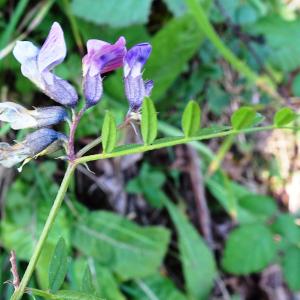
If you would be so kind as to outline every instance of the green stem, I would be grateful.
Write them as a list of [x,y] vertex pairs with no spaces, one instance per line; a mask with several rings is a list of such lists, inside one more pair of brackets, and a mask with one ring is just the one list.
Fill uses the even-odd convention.
[[180,144],[183,144],[199,140],[205,140],[213,138],[223,137],[228,136],[233,134],[235,135],[239,133],[249,133],[253,132],[264,131],[274,129],[274,126],[267,126],[263,127],[249,128],[237,131],[233,129],[216,133],[199,135],[200,136],[188,137],[176,137],[169,139],[160,139],[150,145],[142,145],[138,144],[132,145],[125,145],[115,149],[114,152],[108,153],[104,153],[86,156],[79,158],[75,160],[76,164],[83,164],[92,161],[123,156],[133,154],[142,153],[148,151],[155,150]]
[[62,182],[57,194],[50,212],[40,237],[36,246],[33,254],[30,260],[19,286],[14,292],[10,300],[20,300],[22,297],[35,268],[39,258],[45,242],[52,227],[61,205],[63,201],[70,182],[72,176],[76,167],[76,164],[69,164]]
[[78,150],[77,157],[81,157],[82,156],[90,150],[101,143],[102,138],[101,136],[97,138],[90,143],[85,146],[79,151]]
[[220,166],[225,156],[230,149],[233,143],[236,136],[237,135],[229,135],[231,136],[227,136],[227,137],[222,144],[217,153],[215,158],[213,159],[208,168],[208,176],[210,176],[214,174],[215,172]]

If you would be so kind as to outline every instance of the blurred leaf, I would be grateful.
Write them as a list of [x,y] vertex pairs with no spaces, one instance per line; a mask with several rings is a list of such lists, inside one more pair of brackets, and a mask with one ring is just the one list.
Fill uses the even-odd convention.
[[116,122],[112,114],[108,111],[107,111],[104,118],[102,130],[102,143],[103,151],[104,153],[108,153],[112,152],[116,144],[117,138],[117,129]]
[[293,96],[300,97],[300,74],[297,74],[294,78],[292,84],[292,90]]
[[[146,163],[143,163],[141,170],[139,174],[136,178],[131,179],[128,183],[126,187],[126,191],[133,194],[142,194],[151,205],[157,208],[162,208],[164,204],[161,196],[160,198],[160,190],[166,179],[164,173],[154,169],[150,167],[150,165]],[[154,189],[158,193],[153,193]]]
[[87,266],[84,273],[83,274],[81,287],[81,291],[93,294],[95,291],[95,289],[93,285],[92,275],[90,270],[89,266]]
[[221,114],[225,108],[227,108],[230,103],[230,98],[228,94],[215,83],[214,82],[209,85],[209,86],[207,90],[206,96],[208,100],[208,105],[212,112],[217,115],[221,115]]
[[88,294],[82,293],[82,292],[67,290],[60,290],[62,291],[58,291],[51,299],[56,300],[103,300],[105,299],[101,298]]
[[72,9],[75,16],[79,17],[97,24],[108,25],[115,27],[124,27],[135,24],[143,24],[147,23],[150,11],[152,0],[142,0],[144,1],[128,0],[124,1],[114,0],[106,1],[108,0],[72,0]]
[[176,288],[174,284],[169,278],[163,277],[159,274],[156,274],[149,277],[143,279],[139,279],[135,281],[133,297],[133,300],[186,300],[187,298]]
[[285,107],[276,112],[273,122],[275,126],[279,127],[287,125],[296,119],[296,114],[291,108]]
[[295,219],[292,215],[286,214],[281,214],[276,220],[272,226],[272,228],[276,233],[280,235],[284,238],[291,243],[295,244],[300,246],[300,227],[295,223]]
[[53,293],[57,292],[63,283],[67,272],[68,263],[67,262],[67,251],[66,244],[63,238],[61,237],[58,242],[55,248],[49,267],[49,290]]
[[181,16],[186,13],[187,8],[185,2],[185,0],[163,0],[167,6],[168,8],[173,14],[174,15],[178,17]]
[[157,135],[157,114],[153,103],[151,99],[147,97],[143,100],[142,110],[141,131],[143,139],[145,145],[149,145],[152,144],[155,139]]
[[170,201],[166,200],[166,206],[174,224],[178,235],[178,243],[185,281],[186,289],[191,298],[196,299],[207,299],[208,296],[213,286],[214,280],[216,276],[216,270],[215,261],[212,253],[199,234],[193,226],[189,223],[187,219]]
[[[81,291],[90,294],[108,299],[119,300],[125,300],[125,298],[120,291],[116,280],[111,272],[106,268],[102,266],[89,257],[88,261],[88,265],[86,268],[82,278]],[[77,261],[75,262],[76,266],[76,274],[79,274],[82,269],[82,260]]]
[[253,125],[256,118],[256,112],[253,108],[249,107],[242,107],[235,111],[231,117],[231,123],[233,127],[235,130],[239,130],[247,128]]
[[242,197],[239,201],[239,205],[246,210],[258,218],[262,220],[266,220],[268,218],[272,216],[278,211],[276,203],[274,199],[270,197],[262,195],[254,194],[250,194],[244,197]]
[[283,267],[283,274],[289,288],[294,291],[299,291],[300,289],[300,248],[298,247],[290,247],[284,254],[282,265]]
[[166,252],[169,240],[169,232],[165,228],[159,227],[141,227],[123,217],[104,211],[92,212],[92,213],[76,224],[73,236],[73,244],[83,253],[92,257],[112,271],[116,272],[123,280],[131,278],[135,278],[148,275],[154,272],[160,265]]
[[291,71],[297,68],[300,64],[300,45],[298,41],[300,40],[300,20],[299,18],[292,21],[283,19],[278,15],[270,15],[260,20],[256,23],[251,25],[249,28],[253,33],[257,34],[261,34],[265,36],[266,40],[266,44],[268,47],[268,52],[266,58],[272,65],[286,72]]
[[183,113],[182,118],[182,127],[185,137],[191,137],[196,135],[200,128],[201,118],[201,111],[199,105],[194,101],[189,101]]
[[145,68],[144,78],[154,80],[154,88],[152,94],[152,99],[156,101],[164,96],[166,92],[176,79],[183,71],[187,63],[198,50],[204,39],[203,33],[199,31],[197,25],[193,19],[189,15],[169,21],[154,37],[151,42],[153,50],[149,60]]
[[226,271],[235,274],[244,275],[260,271],[274,260],[276,253],[276,246],[271,232],[266,226],[257,224],[250,224],[248,225],[244,225],[232,231],[229,235],[227,239],[223,256],[222,264]]

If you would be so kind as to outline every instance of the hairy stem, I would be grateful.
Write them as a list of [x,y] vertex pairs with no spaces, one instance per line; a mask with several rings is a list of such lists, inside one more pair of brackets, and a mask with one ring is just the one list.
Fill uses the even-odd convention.
[[74,114],[70,129],[70,133],[68,145],[68,156],[70,161],[73,162],[75,159],[75,150],[74,146],[76,129],[77,129],[79,123],[82,116],[86,110],[86,107],[83,107],[78,114]]
[[179,144],[183,144],[195,141],[211,139],[211,138],[226,137],[224,136],[235,135],[241,133],[249,133],[253,132],[264,131],[274,129],[274,126],[263,126],[265,127],[248,128],[241,130],[236,130],[232,129],[220,132],[190,137],[176,137],[169,139],[162,139],[155,141],[152,145],[148,145],[136,144],[131,146],[133,147],[128,146],[116,148],[113,152],[109,153],[104,153],[86,156],[79,158],[75,160],[76,164],[83,164],[88,162],[102,159],[118,157],[133,154],[141,153],[153,150],[161,149],[162,148],[174,146]]
[[56,217],[58,213],[60,207],[63,201],[70,182],[72,176],[76,167],[76,164],[69,164],[64,177],[53,204],[40,237],[35,248],[32,256],[27,267],[23,277],[18,288],[14,292],[10,300],[20,300],[22,297],[35,268],[46,240],[53,225]]

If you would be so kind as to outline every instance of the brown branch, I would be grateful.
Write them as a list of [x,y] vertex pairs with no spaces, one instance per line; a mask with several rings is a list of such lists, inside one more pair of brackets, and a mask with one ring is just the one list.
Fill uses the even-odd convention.
[[9,259],[11,264],[11,268],[10,270],[12,274],[13,278],[12,284],[13,284],[15,290],[17,290],[19,286],[20,282],[20,280],[17,268],[16,254],[15,251],[12,250],[10,253],[10,259]]

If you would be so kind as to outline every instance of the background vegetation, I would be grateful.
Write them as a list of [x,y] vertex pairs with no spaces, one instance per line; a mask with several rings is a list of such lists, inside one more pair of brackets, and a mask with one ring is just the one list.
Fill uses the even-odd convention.
[[[298,131],[275,130],[212,140],[207,143],[196,143],[120,158],[89,163],[92,173],[80,166],[41,257],[30,286],[55,292],[61,288],[86,292],[108,300],[263,299],[299,299],[300,283],[300,207],[299,136]],[[80,88],[81,82],[81,58],[85,52],[85,43],[90,37],[113,42],[121,35],[126,36],[128,47],[140,42],[149,41],[154,48],[146,67],[144,78],[154,80],[155,85],[152,96],[159,114],[159,130],[161,136],[178,134],[183,110],[190,99],[197,101],[202,109],[202,127],[229,125],[232,113],[242,105],[250,106],[265,116],[261,123],[269,124],[279,107],[288,106],[297,111],[300,92],[300,21],[298,1],[278,0],[201,0],[202,11],[193,0],[61,0],[54,1],[0,0],[0,99],[18,102],[28,107],[48,105],[49,101],[34,85],[21,75],[20,66],[10,53],[16,39],[28,39],[41,44],[54,20],[63,26],[68,47],[68,56],[65,62],[56,69],[57,73]],[[9,299],[12,292],[10,265],[10,250],[16,250],[19,273],[23,273],[47,216],[64,172],[65,163],[52,159],[44,158],[25,166],[20,175],[13,169],[0,168],[1,204],[0,243],[0,299]],[[105,110],[109,109],[120,123],[123,119],[127,109],[121,77],[122,71],[107,75],[104,81],[105,94],[100,104],[96,106],[83,118],[78,131],[78,146],[84,146],[100,134]],[[26,133],[25,129],[16,135],[5,124],[1,124],[0,133],[2,141],[22,138]],[[123,137],[129,142],[137,138],[130,129]]]

